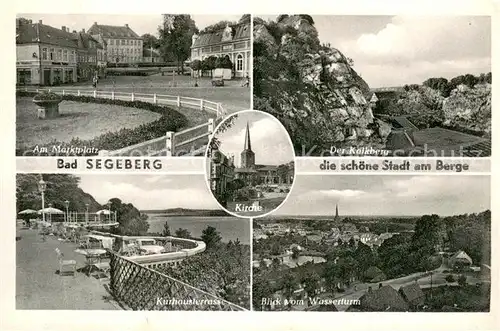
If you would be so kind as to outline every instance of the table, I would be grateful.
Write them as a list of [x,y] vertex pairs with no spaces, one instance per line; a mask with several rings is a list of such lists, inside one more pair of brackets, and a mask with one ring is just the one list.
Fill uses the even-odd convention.
[[102,263],[101,260],[102,255],[106,254],[107,252],[106,250],[102,249],[76,249],[74,252],[85,256],[86,260],[87,275],[90,276],[90,274],[93,268],[95,268],[99,270],[104,269],[110,264],[106,263]]

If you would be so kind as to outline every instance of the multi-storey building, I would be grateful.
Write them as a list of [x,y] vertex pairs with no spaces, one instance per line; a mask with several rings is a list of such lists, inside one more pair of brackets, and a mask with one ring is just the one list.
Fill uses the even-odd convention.
[[75,34],[78,45],[78,52],[77,65],[78,81],[90,81],[95,75],[99,74],[98,59],[98,51],[103,49],[103,46],[94,37],[82,30],[81,32],[74,32]]
[[143,62],[143,39],[139,36],[126,24],[123,26],[102,25],[95,22],[88,31],[95,39],[105,41],[106,45],[107,61],[111,63],[136,63]]
[[64,26],[60,29],[55,28],[44,24],[41,20],[37,23],[34,23],[30,20],[20,19],[16,19],[16,58],[17,84],[28,85],[50,85],[75,82],[77,79],[77,56],[78,44],[74,35]]
[[191,50],[191,61],[198,60],[202,60],[211,56],[222,57],[228,55],[234,66],[234,77],[245,77],[250,72],[250,60],[251,56],[250,51],[250,36],[251,32],[250,23],[241,23],[233,26],[226,26],[226,28],[218,31],[197,35],[193,35]]

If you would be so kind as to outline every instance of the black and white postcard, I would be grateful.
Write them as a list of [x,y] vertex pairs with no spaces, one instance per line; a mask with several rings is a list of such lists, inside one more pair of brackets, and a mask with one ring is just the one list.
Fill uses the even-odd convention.
[[232,112],[250,108],[250,15],[195,15],[159,14],[151,15],[17,14],[16,22],[16,156],[90,156],[94,155],[137,156],[166,156],[203,155],[215,121]]

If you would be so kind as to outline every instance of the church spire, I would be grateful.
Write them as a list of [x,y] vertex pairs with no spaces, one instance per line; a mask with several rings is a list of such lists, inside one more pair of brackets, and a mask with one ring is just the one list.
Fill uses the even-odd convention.
[[252,150],[251,147],[251,142],[250,137],[249,126],[248,122],[247,122],[245,138],[244,150]]
[[336,211],[335,218],[338,218],[339,217],[338,208],[338,204],[336,204]]

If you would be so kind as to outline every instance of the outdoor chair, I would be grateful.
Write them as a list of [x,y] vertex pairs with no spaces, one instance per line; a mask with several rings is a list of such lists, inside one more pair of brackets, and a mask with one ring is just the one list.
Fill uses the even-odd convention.
[[71,273],[72,271],[74,277],[76,274],[76,268],[77,262],[74,260],[64,260],[64,254],[59,250],[61,249],[57,248],[55,250],[58,256],[59,264],[59,275],[62,275],[64,271],[64,268],[67,267],[71,268],[70,271]]

